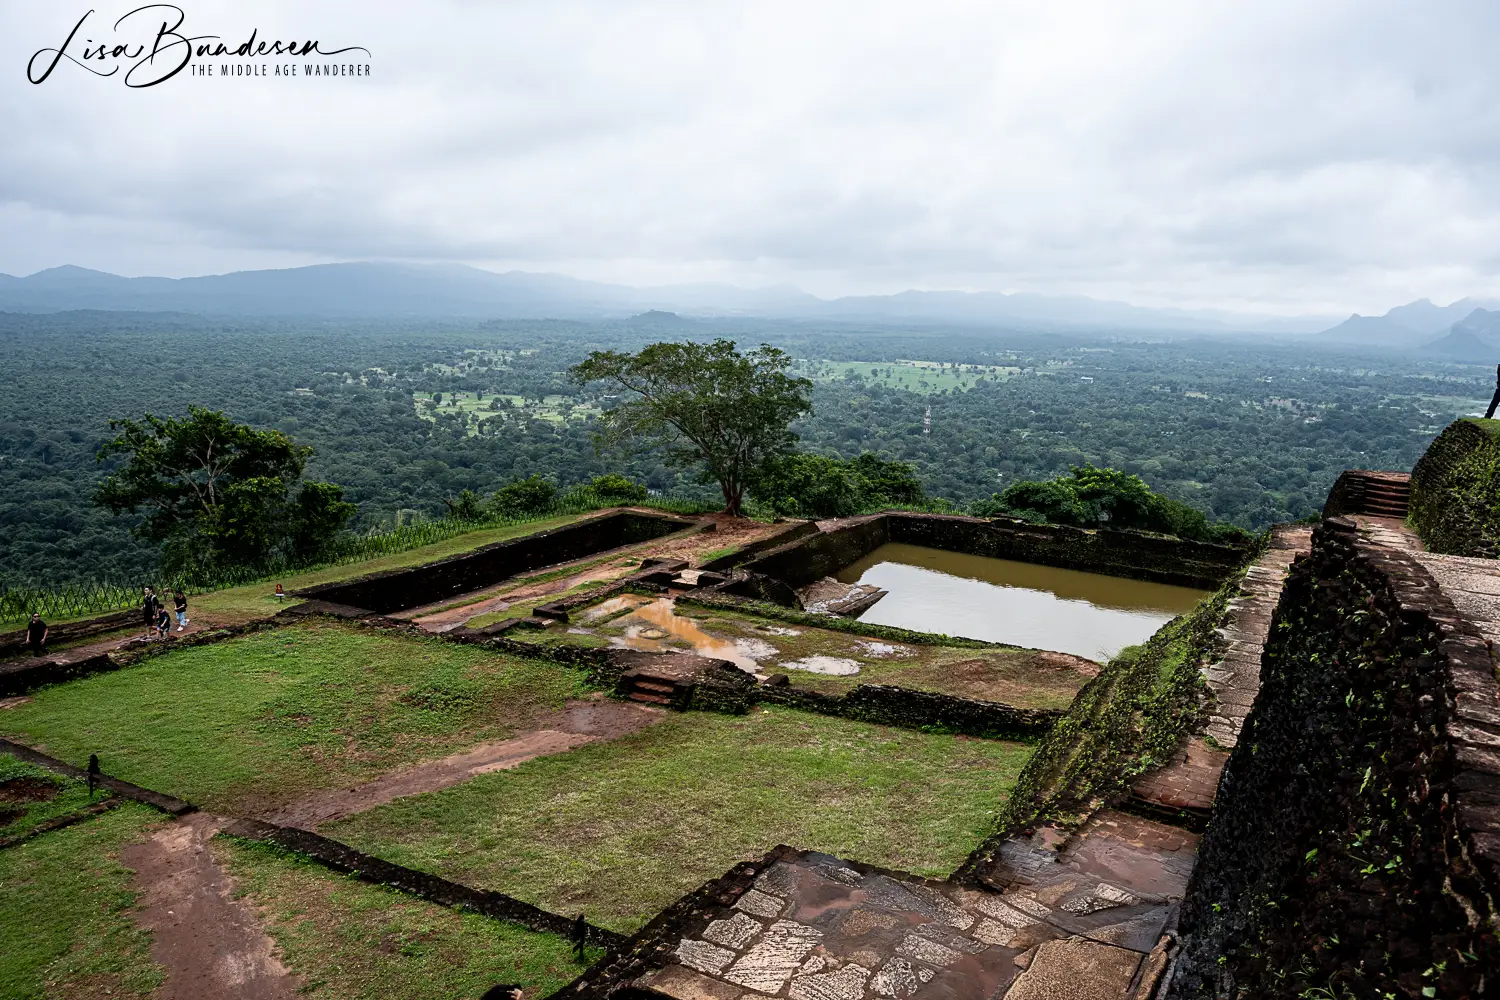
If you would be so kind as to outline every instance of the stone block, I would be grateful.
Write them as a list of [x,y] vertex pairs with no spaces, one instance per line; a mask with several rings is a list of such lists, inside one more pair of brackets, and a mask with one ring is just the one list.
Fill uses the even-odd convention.
[[683,964],[701,972],[719,974],[736,957],[733,951],[702,941],[684,938],[679,944],[676,953]]
[[763,924],[744,913],[736,913],[730,917],[713,921],[703,930],[702,937],[706,940],[736,950],[743,949],[745,945],[763,930]]
[[872,971],[857,964],[851,964],[830,973],[795,976],[786,992],[790,1000],[862,1000]]
[[723,978],[756,991],[773,994],[780,990],[822,938],[822,933],[816,929],[783,919],[766,930],[759,941],[725,973]]
[[1127,995],[1141,958],[1134,952],[1080,938],[1043,942],[1030,965],[1017,979],[1006,996],[1006,1000],[1116,1000]]

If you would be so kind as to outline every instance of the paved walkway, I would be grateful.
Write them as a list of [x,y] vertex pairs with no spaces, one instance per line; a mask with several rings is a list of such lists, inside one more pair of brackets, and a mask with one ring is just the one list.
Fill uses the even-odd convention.
[[1224,658],[1206,669],[1206,681],[1217,702],[1206,731],[1213,741],[1226,750],[1235,746],[1247,715],[1259,691],[1261,655],[1286,574],[1294,558],[1311,550],[1311,528],[1306,526],[1280,526],[1273,530],[1270,548],[1247,572],[1242,583],[1241,596],[1230,603],[1231,623],[1221,632],[1228,646]]
[[[1156,944],[1166,908],[1163,890],[1180,895],[1190,863],[1170,872],[1155,863],[1142,868],[1113,850],[1095,851],[1098,842],[1086,834],[1043,874],[999,893],[978,891],[786,847],[745,892],[704,913],[702,929],[681,939],[675,952],[678,962],[645,974],[635,984],[680,1000],[752,1000],[779,996],[792,1000],[985,1000],[992,997],[1132,997],[1144,970],[1154,980],[1164,962],[1143,962]],[[1121,823],[1135,831],[1141,821],[1113,813],[1099,820],[1097,829]],[[1174,849],[1190,858],[1196,838],[1181,834]],[[1152,841],[1144,850],[1154,853],[1163,846]]]

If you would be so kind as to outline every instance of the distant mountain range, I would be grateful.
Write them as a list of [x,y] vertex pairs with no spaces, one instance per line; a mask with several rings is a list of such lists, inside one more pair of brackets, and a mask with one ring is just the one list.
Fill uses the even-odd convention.
[[1424,298],[1392,309],[1382,316],[1362,316],[1357,314],[1318,335],[1318,341],[1361,345],[1373,348],[1413,350],[1464,361],[1500,361],[1500,311],[1500,301],[1463,298],[1443,308]]
[[869,322],[884,324],[960,324],[1037,328],[1222,333],[1310,333],[1326,327],[1328,318],[1251,316],[1220,312],[1156,309],[1091,298],[953,291],[907,291],[892,295],[822,299],[790,286],[746,289],[728,285],[704,284],[640,288],[579,280],[568,276],[515,271],[498,273],[466,266],[355,262],[174,279],[155,277],[128,278],[72,266],[55,267],[23,278],[0,274],[0,311],[37,313],[85,309],[186,312],[217,316],[391,318],[622,319],[653,310],[691,318],[732,317]]

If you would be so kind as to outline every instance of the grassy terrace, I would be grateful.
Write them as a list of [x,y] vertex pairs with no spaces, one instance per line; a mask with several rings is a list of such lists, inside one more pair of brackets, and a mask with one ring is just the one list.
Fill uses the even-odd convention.
[[504,891],[557,912],[587,914],[592,921],[622,931],[634,930],[667,904],[739,862],[783,842],[933,876],[947,875],[982,839],[1032,748],[1008,743],[913,732],[764,707],[742,717],[698,713],[672,714],[666,721],[615,742],[595,744],[479,777],[443,791],[413,796],[324,827],[321,831],[376,855],[472,884]]
[[162,982],[162,971],[149,954],[150,934],[137,928],[131,913],[136,895],[128,889],[132,873],[117,861],[120,849],[145,838],[163,821],[160,814],[132,802],[85,823],[55,831],[0,851],[0,1000],[31,1000],[38,997],[148,996]]
[[[590,515],[564,515],[555,518],[502,527],[478,529],[440,542],[371,560],[303,572],[280,581],[287,592],[295,589],[346,580],[388,570],[412,567],[463,553],[494,543],[566,525]],[[192,597],[192,611],[217,624],[236,624],[273,614],[291,602],[277,602],[273,596],[275,580],[232,588]]]
[[18,836],[42,823],[76,811],[108,797],[108,792],[98,792],[91,798],[84,782],[61,777],[6,754],[0,754],[0,838]]
[[[255,905],[287,968],[301,980],[301,995],[342,1000],[429,1000],[434,997],[473,998],[499,982],[525,985],[528,996],[545,996],[575,978],[585,968],[573,960],[570,943],[562,938],[426,903],[384,887],[366,885],[334,874],[299,857],[259,843],[220,837],[213,844],[217,860],[236,881],[236,893]],[[590,953],[589,962],[603,953]]]
[[242,814],[277,805],[308,791],[366,780],[400,767],[535,728],[538,720],[584,690],[582,674],[558,665],[514,658],[440,641],[387,636],[339,624],[311,622],[172,653],[120,670],[42,689],[27,703],[0,713],[0,732],[76,763],[97,751],[108,773],[219,810]]

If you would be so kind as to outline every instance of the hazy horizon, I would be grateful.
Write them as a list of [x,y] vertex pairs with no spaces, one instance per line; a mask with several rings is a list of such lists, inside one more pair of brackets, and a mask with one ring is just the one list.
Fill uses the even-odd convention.
[[[1185,310],[1271,316],[1377,316],[1405,302],[1500,297],[1500,196],[1493,149],[1500,73],[1486,57],[1500,33],[1500,12],[1485,4],[1184,4],[943,4],[721,5],[562,3],[483,7],[451,0],[413,11],[385,2],[239,5],[209,0],[183,6],[191,31],[225,38],[307,38],[368,49],[369,76],[315,80],[175,78],[138,90],[64,60],[41,84],[27,82],[27,61],[62,42],[88,8],[29,4],[0,11],[8,73],[0,84],[9,137],[0,154],[0,272],[23,275],[67,263],[117,274],[175,277],[354,260],[462,263],[648,288],[710,282],[750,289],[790,285],[822,298],[928,290],[1015,292]],[[131,41],[111,25],[135,4],[102,5],[75,41]]]

